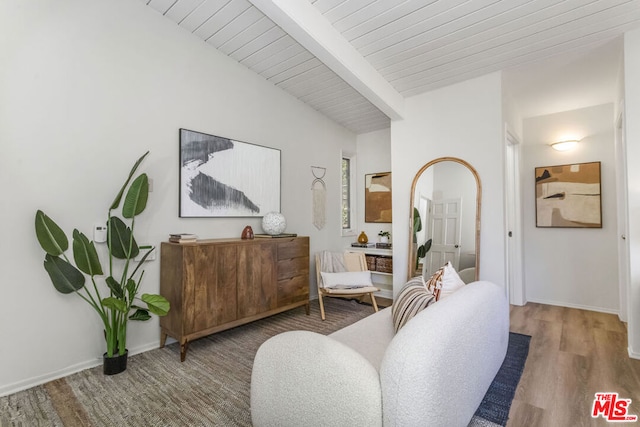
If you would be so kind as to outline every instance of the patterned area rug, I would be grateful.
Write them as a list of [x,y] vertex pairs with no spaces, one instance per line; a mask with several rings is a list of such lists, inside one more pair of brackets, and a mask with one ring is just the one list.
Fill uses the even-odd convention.
[[270,337],[288,330],[307,330],[325,334],[331,333],[373,313],[372,307],[350,300],[325,298],[326,321],[321,320],[317,301],[311,301],[311,313],[308,317],[302,307],[191,342],[184,362],[180,363],[180,349],[178,343],[129,357],[127,371],[113,376],[103,376],[101,366],[82,371],[64,378],[11,395],[0,398],[0,427],[60,426],[68,427],[83,426],[106,427],[137,426],[251,426],[249,402],[250,379],[254,356],[259,346]]
[[475,427],[486,426],[506,426],[511,405],[518,384],[529,352],[530,336],[516,333],[510,332],[507,352],[505,359],[484,398],[480,406],[476,412],[469,426]]
[[[0,398],[0,427],[61,426],[67,427],[84,426],[104,427],[125,426],[251,426],[249,402],[250,378],[254,355],[261,344],[270,337],[288,330],[309,330],[327,335],[373,313],[372,308],[354,301],[326,298],[327,321],[321,322],[317,300],[311,303],[311,315],[307,317],[303,307],[197,340],[190,344],[185,362],[180,363],[180,350],[177,343],[130,357],[126,372],[113,376],[103,376],[101,366],[83,371],[18,393]],[[512,370],[505,371],[506,379],[496,378],[497,399],[490,397],[491,388],[482,405],[491,408],[486,411],[481,407],[474,418],[476,425],[505,425],[491,417],[491,413],[504,413],[505,423],[513,395],[503,384],[512,384],[515,391],[524,363],[523,359],[516,377]],[[509,396],[506,408],[495,409],[502,396]],[[500,372],[512,363],[506,360]],[[512,347],[511,338],[507,360]]]

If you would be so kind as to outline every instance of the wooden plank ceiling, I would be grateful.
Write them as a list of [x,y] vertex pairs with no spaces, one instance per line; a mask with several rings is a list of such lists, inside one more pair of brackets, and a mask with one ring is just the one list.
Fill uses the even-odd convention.
[[640,0],[282,0],[142,0],[148,6],[336,122],[359,134],[388,127],[390,118],[402,117],[402,107],[398,100],[495,71],[542,61],[555,56],[589,50],[612,40],[629,30],[640,27]]

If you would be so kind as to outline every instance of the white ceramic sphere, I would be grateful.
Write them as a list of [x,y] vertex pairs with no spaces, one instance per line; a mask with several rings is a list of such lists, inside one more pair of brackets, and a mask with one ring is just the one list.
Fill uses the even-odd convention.
[[285,231],[286,227],[286,222],[285,218],[281,213],[275,212],[270,212],[265,214],[262,220],[262,227],[264,232],[270,235],[276,235],[281,234]]

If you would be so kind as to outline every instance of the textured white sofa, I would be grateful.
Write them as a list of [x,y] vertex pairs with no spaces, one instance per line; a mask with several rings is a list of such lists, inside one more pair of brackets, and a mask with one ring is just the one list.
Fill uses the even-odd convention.
[[389,307],[328,336],[306,331],[285,332],[269,339],[259,348],[254,361],[251,386],[251,413],[254,426],[415,426],[467,426],[504,359],[508,343],[509,308],[502,289],[490,282],[473,282],[422,311],[395,334]]

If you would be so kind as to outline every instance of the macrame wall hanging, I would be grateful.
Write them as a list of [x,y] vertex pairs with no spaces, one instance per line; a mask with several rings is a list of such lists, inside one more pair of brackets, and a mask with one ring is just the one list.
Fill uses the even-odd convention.
[[312,221],[314,226],[320,231],[325,225],[326,221],[326,217],[325,213],[326,209],[326,185],[323,179],[326,173],[326,167],[311,166],[311,170],[314,177],[311,187],[313,208],[312,213],[313,216]]

